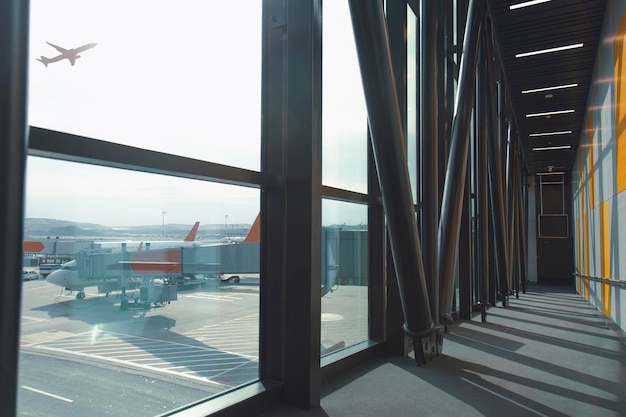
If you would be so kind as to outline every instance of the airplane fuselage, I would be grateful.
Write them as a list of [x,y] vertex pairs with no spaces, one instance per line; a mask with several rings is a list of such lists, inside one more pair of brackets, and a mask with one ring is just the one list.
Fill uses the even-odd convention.
[[47,43],[61,53],[54,57],[49,58],[44,56],[36,59],[43,63],[47,67],[49,63],[52,63],[60,61],[67,58],[71,65],[74,66],[76,59],[80,58],[79,53],[95,47],[98,44],[94,43],[89,43],[76,48],[66,49],[50,43],[46,42]]

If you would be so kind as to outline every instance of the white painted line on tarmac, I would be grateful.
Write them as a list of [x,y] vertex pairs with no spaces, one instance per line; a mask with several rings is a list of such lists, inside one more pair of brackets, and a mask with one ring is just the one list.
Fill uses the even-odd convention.
[[[50,320],[45,318],[41,318],[30,316],[22,315],[22,324],[29,324],[37,322],[45,322]],[[30,322],[31,323],[25,322],[23,321],[25,320],[29,320]]]
[[33,392],[37,393],[54,398],[60,400],[70,403],[73,403],[74,401],[70,399],[53,394],[27,386],[22,386],[22,388],[29,390]]
[[[166,373],[173,375],[184,375],[182,374],[140,364],[130,361],[121,360],[111,357],[102,356],[75,351],[66,350],[61,348],[56,348],[44,346],[36,346],[40,349],[59,352],[70,353],[80,357],[93,358],[111,362],[126,366],[130,365],[137,368]],[[227,384],[214,381],[208,378],[189,375],[185,375],[186,377],[203,382],[219,386],[228,386]]]

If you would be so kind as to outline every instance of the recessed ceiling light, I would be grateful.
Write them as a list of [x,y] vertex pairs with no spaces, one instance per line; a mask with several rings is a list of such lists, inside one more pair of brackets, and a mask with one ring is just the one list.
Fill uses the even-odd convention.
[[510,10],[513,10],[526,7],[535,5],[548,2],[552,0],[530,0],[532,1],[528,1],[511,5],[509,6]]
[[522,94],[526,94],[531,93],[549,91],[553,90],[562,89],[576,87],[580,84],[577,83],[573,83],[571,84],[558,85],[554,86],[540,88],[525,90],[522,91]]
[[548,116],[562,114],[573,113],[576,111],[573,109],[570,109],[566,110],[555,111],[536,113],[526,114],[526,118],[535,117]]
[[556,150],[567,149],[571,149],[571,145],[562,145],[564,146],[559,146],[541,147],[533,148],[533,151],[541,151]]
[[550,99],[554,97],[554,94],[550,93],[549,93],[545,95],[545,98]]
[[516,54],[515,57],[518,58],[526,57],[536,55],[550,53],[555,52],[572,49],[580,48],[584,46],[583,42],[577,44],[567,45],[539,50],[522,53]]
[[566,130],[568,131],[557,131],[551,132],[533,133],[529,134],[529,137],[534,137],[549,136],[560,135],[571,134],[574,132],[570,130]]

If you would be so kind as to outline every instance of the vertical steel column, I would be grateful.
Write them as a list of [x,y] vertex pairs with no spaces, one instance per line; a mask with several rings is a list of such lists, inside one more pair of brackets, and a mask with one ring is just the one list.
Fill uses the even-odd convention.
[[490,131],[488,145],[489,176],[491,204],[493,208],[492,216],[494,239],[495,264],[498,281],[503,282],[506,278],[509,268],[508,264],[509,260],[507,249],[506,217],[504,199],[504,184],[498,143],[500,131],[496,126],[501,126],[504,115],[503,82],[499,81],[497,91],[494,86],[495,76],[493,58],[495,53],[490,39],[484,39],[487,52],[488,90],[490,120],[488,127]]
[[491,273],[490,250],[491,252],[490,226],[491,218],[489,210],[489,174],[488,155],[489,131],[488,126],[491,120],[489,115],[487,57],[485,37],[482,35],[479,49],[477,70],[475,119],[477,123],[477,134],[476,138],[477,146],[477,198],[479,203],[478,222],[477,231],[479,236],[480,252],[480,273],[478,278],[479,294],[479,302],[482,322],[486,321],[487,307],[489,303],[489,285]]
[[[402,126],[392,72],[386,26],[382,4],[378,1],[362,2],[358,0],[349,1],[357,50],[365,93],[372,144],[386,217],[391,247],[405,319],[404,330],[415,341],[432,333],[435,327],[430,312],[421,250],[415,217],[406,161]],[[423,361],[424,353],[418,350],[422,343],[415,343],[417,361]]]
[[513,224],[513,206],[514,202],[513,186],[514,173],[515,169],[513,159],[515,146],[515,135],[513,127],[513,122],[509,121],[507,128],[507,168],[506,177],[507,213],[507,220],[508,242],[507,248],[508,268],[506,279],[501,279],[498,281],[499,285],[498,290],[498,295],[504,307],[507,303],[507,297],[511,292],[512,277],[513,271]]
[[286,16],[284,94],[282,103],[285,116],[282,137],[285,155],[284,166],[285,217],[284,221],[285,269],[285,303],[286,307],[285,332],[284,396],[288,403],[303,408],[318,407],[320,400],[321,378],[320,362],[321,298],[320,278],[321,274],[321,108],[322,13],[321,0],[286,2]]
[[438,118],[440,77],[438,54],[438,3],[430,0],[420,0],[420,46],[419,51],[420,61],[420,106],[421,110],[420,127],[420,135],[422,170],[420,178],[421,182],[421,201],[420,229],[422,240],[421,245],[423,253],[424,267],[432,319],[438,324],[439,291],[438,274],[437,236],[439,220],[439,180],[438,156],[439,138],[438,130],[439,124]]
[[517,189],[517,176],[518,178],[517,163],[518,155],[515,149],[512,156],[513,170],[512,188],[511,191],[512,195],[511,220],[510,239],[512,246],[510,251],[511,253],[511,275],[510,294],[514,294],[519,295],[519,287],[518,283],[519,277],[519,258],[518,254],[519,248],[518,221],[518,212],[517,208],[519,203]]
[[[526,236],[527,224],[526,219],[528,207],[527,193],[528,185],[526,176],[522,174],[522,185],[519,190],[520,194],[521,202],[519,209],[520,209],[520,229],[519,231],[521,239],[520,251],[521,255],[521,289],[524,294],[526,293],[527,285],[528,281],[527,276],[527,240]],[[520,174],[522,169],[520,165]]]
[[522,207],[523,203],[522,190],[522,180],[521,182],[522,173],[521,160],[522,156],[521,151],[519,148],[516,153],[515,164],[515,170],[516,174],[515,181],[516,205],[515,206],[516,214],[515,218],[516,222],[515,232],[516,236],[516,248],[515,255],[517,267],[516,274],[515,287],[514,285],[516,297],[519,298],[519,291],[524,280],[524,262],[523,247],[524,243],[523,234],[523,226]]
[[16,412],[17,379],[19,348],[18,344],[22,289],[21,273],[22,263],[23,221],[26,149],[27,145],[27,72],[29,8],[29,2],[20,0],[8,0],[0,2],[0,176],[2,195],[0,202],[0,238],[3,242],[0,246],[0,298],[0,387],[2,387],[2,399],[0,403],[0,416],[13,416]]
[[[285,265],[286,261],[285,228],[285,193],[282,186],[263,188],[261,195],[261,224],[260,265],[261,270],[260,307],[261,316],[259,345],[260,353],[260,376],[262,380],[273,380],[280,381],[284,376],[286,335],[284,330],[286,313],[286,286]],[[284,100],[286,92],[285,78],[287,73],[285,40],[287,12],[282,0],[269,0],[263,2],[263,29],[262,46],[263,50],[262,95],[262,115],[261,170],[264,174],[279,178],[284,177],[285,134],[284,130],[287,104]]]
[[441,68],[439,78],[440,82],[439,93],[438,121],[439,125],[438,132],[439,141],[438,152],[438,169],[439,173],[438,182],[438,207],[440,207],[441,197],[443,193],[443,185],[445,181],[446,166],[449,150],[450,137],[453,114],[454,92],[455,88],[454,81],[454,77],[456,66],[452,54],[455,49],[453,31],[453,0],[445,0],[439,2],[439,16],[438,45],[437,58]]
[[440,312],[447,321],[451,320],[450,316],[455,288],[455,279],[462,206],[469,146],[471,112],[474,100],[474,81],[478,47],[482,26],[485,4],[485,0],[471,0],[469,8],[460,66],[457,96],[455,107],[455,115],[452,126],[450,152],[447,167],[441,211],[438,240],[439,254],[440,296]]
[[471,207],[470,163],[467,166],[468,173],[466,174],[460,234],[459,251],[459,317],[462,321],[471,319],[472,303],[472,286],[474,275],[472,271],[473,267],[472,232]]

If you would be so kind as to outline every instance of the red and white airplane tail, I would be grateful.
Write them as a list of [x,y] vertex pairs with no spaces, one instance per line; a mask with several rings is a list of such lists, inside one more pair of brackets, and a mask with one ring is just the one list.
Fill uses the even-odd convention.
[[260,213],[259,213],[256,218],[249,231],[246,237],[241,243],[247,243],[260,242]]
[[199,226],[200,222],[198,221],[197,221],[192,228],[188,234],[184,239],[184,241],[191,241],[191,242],[195,241],[196,236]]

